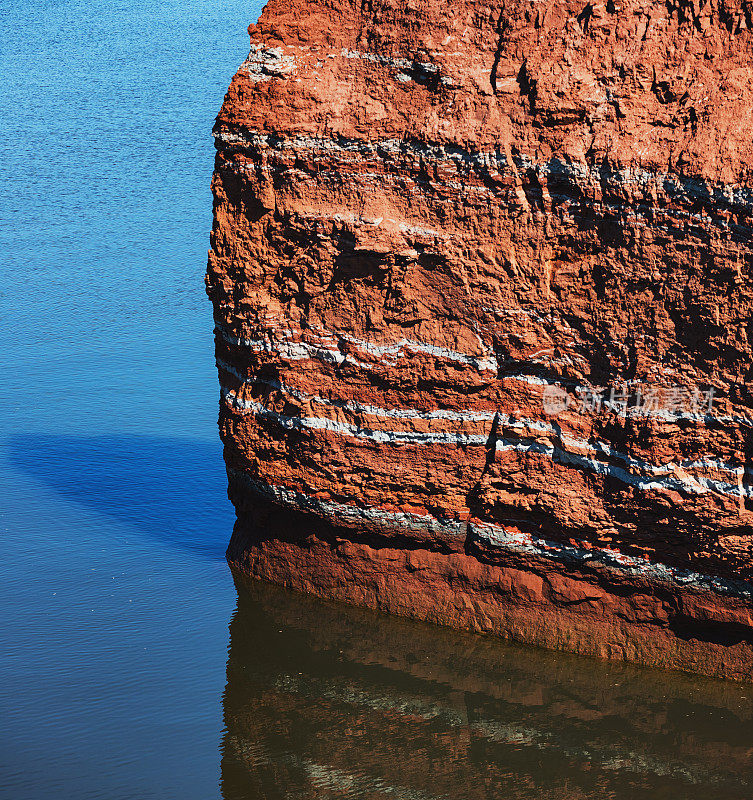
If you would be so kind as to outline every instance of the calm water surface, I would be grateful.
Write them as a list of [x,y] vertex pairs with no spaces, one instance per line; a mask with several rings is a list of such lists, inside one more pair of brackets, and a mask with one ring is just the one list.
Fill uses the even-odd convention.
[[0,385],[0,620],[0,795],[3,799],[326,798],[748,798],[753,796],[753,698],[748,688],[544,654],[296,597],[270,587],[236,588],[222,556],[233,524],[216,430],[217,387],[212,358],[212,322],[202,280],[210,223],[211,125],[230,77],[247,52],[246,28],[262,4],[217,0],[7,2],[0,16],[0,78],[4,99],[0,127],[0,312],[3,367]]

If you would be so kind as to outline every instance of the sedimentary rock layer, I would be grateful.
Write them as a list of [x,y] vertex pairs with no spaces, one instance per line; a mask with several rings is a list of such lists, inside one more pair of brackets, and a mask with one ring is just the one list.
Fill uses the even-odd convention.
[[238,522],[229,554],[243,571],[317,594],[553,647],[746,679],[752,678],[751,559],[753,410],[750,336],[753,185],[751,178],[751,12],[746,4],[529,2],[270,2],[251,31],[251,53],[234,78],[216,123],[215,218],[206,286],[214,305],[221,396],[220,426]]

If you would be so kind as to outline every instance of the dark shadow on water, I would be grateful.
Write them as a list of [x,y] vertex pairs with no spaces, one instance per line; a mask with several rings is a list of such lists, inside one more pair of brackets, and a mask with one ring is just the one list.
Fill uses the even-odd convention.
[[667,800],[749,800],[753,795],[753,687],[535,650],[314,599],[260,583],[238,586],[238,609],[232,621],[224,709],[226,731],[222,751],[223,800],[359,798],[421,800]]
[[227,498],[227,481],[223,463],[221,445],[188,439],[122,435],[83,437],[27,434],[15,436],[8,443],[9,458],[14,466],[48,485],[67,499],[127,523],[173,547],[179,547],[213,559],[223,559],[234,521],[234,512]]

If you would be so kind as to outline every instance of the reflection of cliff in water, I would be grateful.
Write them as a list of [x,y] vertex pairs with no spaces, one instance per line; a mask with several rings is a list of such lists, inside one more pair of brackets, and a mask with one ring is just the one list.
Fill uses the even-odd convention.
[[559,798],[670,800],[745,798],[753,797],[753,688],[538,651],[304,597],[269,585],[239,586],[239,608],[231,624],[222,766],[224,800],[267,798],[397,798],[401,800]]

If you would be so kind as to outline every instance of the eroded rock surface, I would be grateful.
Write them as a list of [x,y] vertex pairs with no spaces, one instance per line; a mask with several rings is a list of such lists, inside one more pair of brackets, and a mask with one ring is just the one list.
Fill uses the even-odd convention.
[[215,219],[206,285],[215,310],[221,401],[220,426],[238,522],[228,556],[243,572],[325,596],[556,648],[744,679],[753,677],[751,578],[753,407],[751,372],[753,8],[745,2],[503,2],[271,2],[250,31],[251,52],[231,83],[216,125]]

